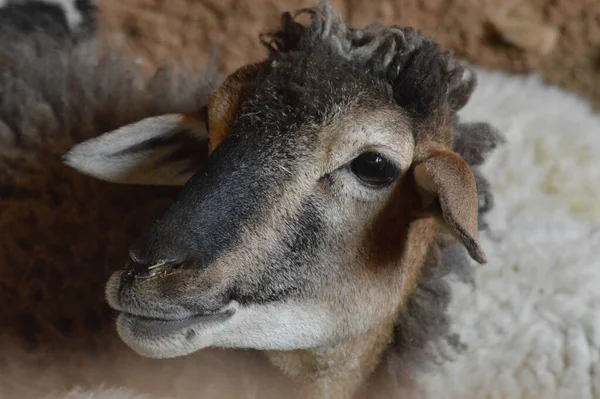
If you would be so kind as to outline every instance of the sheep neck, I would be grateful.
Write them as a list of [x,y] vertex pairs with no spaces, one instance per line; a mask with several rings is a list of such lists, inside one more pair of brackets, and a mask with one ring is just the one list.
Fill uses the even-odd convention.
[[354,398],[356,394],[373,373],[382,360],[384,353],[393,340],[393,319],[390,319],[374,330],[343,342],[334,346],[306,350],[284,351],[268,351],[267,356],[270,362],[299,383],[300,389],[298,398],[321,399],[347,399]]

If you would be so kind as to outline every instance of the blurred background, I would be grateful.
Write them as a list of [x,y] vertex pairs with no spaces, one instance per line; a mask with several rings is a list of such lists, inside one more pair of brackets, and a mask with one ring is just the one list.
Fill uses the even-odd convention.
[[[600,0],[331,0],[332,5],[351,26],[360,27],[379,19],[386,23],[414,27],[434,37],[438,42],[455,50],[460,57],[485,68],[520,73],[537,72],[548,82],[575,92],[591,101],[596,109],[600,109]],[[150,72],[157,65],[173,59],[183,59],[190,67],[201,68],[216,49],[218,66],[227,73],[244,64],[261,58],[265,53],[258,40],[258,33],[276,26],[281,13],[315,5],[317,1],[307,0],[99,0],[100,25],[107,39],[128,46],[144,63],[145,71]]]

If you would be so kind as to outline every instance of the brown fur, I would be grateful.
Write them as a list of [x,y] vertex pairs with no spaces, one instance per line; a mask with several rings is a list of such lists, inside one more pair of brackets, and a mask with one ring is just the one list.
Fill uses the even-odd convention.
[[[394,326],[397,314],[403,312],[408,299],[417,285],[421,275],[421,268],[425,266],[426,257],[434,240],[435,228],[434,219],[426,218],[403,222],[404,216],[410,214],[407,207],[415,203],[405,189],[411,183],[398,185],[396,192],[403,194],[396,197],[401,201],[394,200],[394,195],[389,202],[391,210],[380,213],[377,218],[384,224],[376,229],[377,233],[371,234],[369,239],[375,244],[371,253],[373,257],[367,267],[373,267],[373,274],[395,276],[398,270],[402,270],[401,280],[393,284],[396,289],[389,297],[396,298],[383,306],[397,306],[390,310],[391,317],[383,323],[378,323],[375,329],[332,346],[308,350],[267,352],[267,356],[271,363],[280,368],[285,374],[302,382],[304,388],[297,398],[350,398],[374,376],[372,374],[381,362],[390,345],[394,340]],[[361,312],[361,317],[368,320],[373,316],[370,312]],[[385,250],[379,243],[390,243]],[[402,223],[407,223],[404,228],[400,227]],[[391,242],[387,237],[395,237]]]
[[478,200],[475,179],[468,165],[461,160],[454,152],[442,149],[431,153],[430,157],[417,165],[414,173],[419,185],[423,190],[430,206],[432,201],[438,202],[443,217],[455,235],[465,246],[473,258],[480,263],[486,263],[486,258],[478,243]]
[[393,326],[393,320],[388,320],[373,331],[351,339],[333,347],[319,348],[312,350],[267,352],[267,357],[272,364],[281,369],[283,373],[297,380],[301,388],[296,397],[301,398],[351,398],[355,395],[380,364],[384,352],[389,346],[392,340]]
[[[409,266],[403,274],[401,296],[398,307],[391,318],[373,330],[333,346],[311,350],[267,352],[269,361],[289,376],[300,382],[301,390],[297,398],[351,398],[361,391],[360,398],[375,398],[369,391],[369,384],[381,377],[381,373],[373,374],[381,364],[394,340],[395,315],[406,311],[406,303],[416,287],[421,276],[421,269],[425,264],[426,257],[434,238],[434,225],[432,219],[422,219],[413,222],[405,241],[411,244],[404,257],[400,256],[401,261],[388,266],[402,268],[401,264]],[[362,316],[369,319],[370,315],[367,313]],[[406,387],[410,385],[407,380]]]
[[228,78],[212,95],[208,104],[208,111],[210,138],[210,152],[212,152],[222,141],[228,133],[235,117],[239,109],[239,102],[240,98],[243,94],[245,80],[246,80],[254,74],[258,72],[256,65],[247,65],[231,74]]

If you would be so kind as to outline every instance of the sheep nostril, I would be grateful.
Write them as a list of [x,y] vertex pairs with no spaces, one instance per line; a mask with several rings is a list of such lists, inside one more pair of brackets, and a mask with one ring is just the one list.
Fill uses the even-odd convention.
[[127,271],[130,278],[146,279],[160,275],[165,275],[170,273],[182,267],[183,263],[178,261],[172,260],[163,260],[159,262],[149,265],[138,262],[131,260],[127,267]]

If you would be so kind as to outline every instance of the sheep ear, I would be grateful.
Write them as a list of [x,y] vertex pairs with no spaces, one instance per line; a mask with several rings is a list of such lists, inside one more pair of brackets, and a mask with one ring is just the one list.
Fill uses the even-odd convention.
[[456,153],[446,150],[437,150],[424,160],[416,165],[414,169],[415,181],[419,189],[421,199],[426,209],[434,209],[439,212],[452,233],[466,248],[472,258],[479,263],[486,263],[486,257],[478,242],[478,198],[475,178],[470,168]]
[[200,112],[192,114],[168,114],[147,118],[93,138],[76,145],[62,157],[64,163],[84,174],[103,180],[115,183],[128,184],[181,186],[197,171],[204,166],[208,157],[208,137],[206,125],[206,108]]

